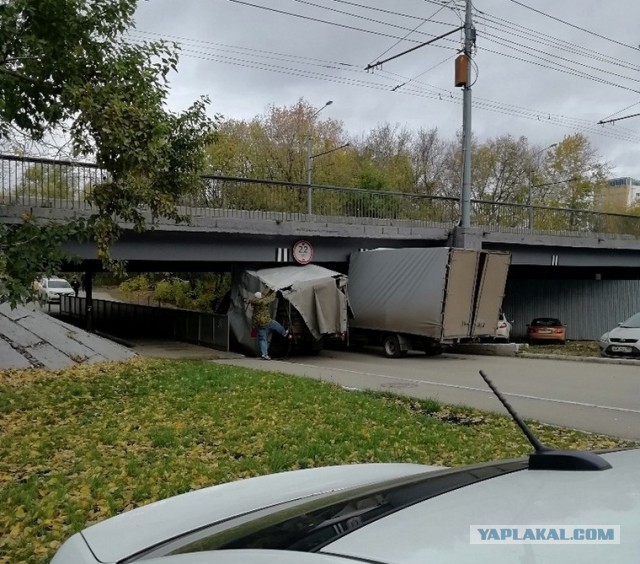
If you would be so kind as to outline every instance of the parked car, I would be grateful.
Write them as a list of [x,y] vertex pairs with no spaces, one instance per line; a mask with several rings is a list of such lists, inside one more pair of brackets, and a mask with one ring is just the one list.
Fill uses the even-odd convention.
[[559,319],[550,317],[541,317],[539,318],[534,318],[527,327],[527,338],[530,344],[542,341],[547,342],[551,341],[565,344],[566,340],[566,328]]
[[38,291],[39,299],[48,303],[59,303],[62,295],[74,295],[74,290],[67,280],[60,278],[44,278],[40,280]]
[[640,448],[598,454],[584,451],[559,450],[543,445],[482,370],[480,374],[535,449],[529,457],[450,469],[416,464],[356,464],[290,471],[218,485],[142,506],[96,524],[70,537],[57,552],[50,564],[120,564],[142,561],[159,564],[343,564],[358,562],[396,564],[481,562],[503,564],[514,562],[600,562],[635,563],[640,552],[640,535],[634,534],[640,527],[640,481],[636,478],[640,463]]
[[500,312],[499,316],[497,329],[496,331],[494,340],[501,342],[510,342],[510,335],[512,327],[512,323],[508,320],[503,312]]
[[633,357],[640,357],[640,312],[636,314],[601,336],[599,343],[600,351],[601,356],[610,357],[610,356]]

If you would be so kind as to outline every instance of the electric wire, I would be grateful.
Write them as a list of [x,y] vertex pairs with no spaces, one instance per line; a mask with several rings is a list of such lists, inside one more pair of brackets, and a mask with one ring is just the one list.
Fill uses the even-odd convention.
[[[509,116],[544,122],[548,124],[585,132],[623,141],[634,142],[640,142],[640,138],[618,133],[612,129],[599,128],[578,123],[572,123],[561,117],[549,115],[548,120],[544,118],[545,113],[532,110],[523,111],[515,108],[510,108],[502,103],[477,99],[474,103],[475,107]],[[366,80],[343,77],[312,71],[306,71],[302,69],[294,69],[271,64],[244,60],[233,57],[219,56],[206,56],[186,52],[185,56],[201,59],[232,64],[245,67],[278,72],[284,74],[318,79],[331,82],[385,91],[389,91],[388,85]],[[448,96],[417,88],[402,90],[403,93],[428,99],[451,102],[459,105],[461,103],[460,96]]]
[[599,38],[603,39],[621,46],[626,47],[635,51],[640,51],[640,48],[627,44],[579,26],[550,14],[527,5],[517,0],[509,0],[513,3],[521,6],[527,9],[576,29]]
[[586,47],[581,45],[569,42],[557,37],[543,33],[534,29],[498,17],[476,9],[479,17],[485,26],[496,31],[503,32],[507,31],[517,37],[544,44],[550,47],[554,47],[574,53],[574,54],[636,71],[640,71],[640,66]]
[[[270,55],[276,55],[277,60],[298,64],[303,64],[341,71],[361,72],[359,66],[344,62],[326,61],[321,59],[291,55],[221,44],[196,40],[192,43],[213,45],[217,49],[233,52],[239,50],[249,51],[249,55],[241,52],[241,55],[257,57],[269,55],[269,60],[273,59]],[[379,73],[382,77],[395,81],[395,85],[389,85],[388,88],[393,91],[397,91],[415,81],[418,88],[436,90],[449,94],[449,90],[417,81],[418,77],[445,62],[449,57],[417,76],[411,78],[389,71],[384,70]],[[593,125],[592,121],[569,118],[565,116],[553,116],[556,120],[560,119],[578,126]],[[189,54],[196,57],[207,57],[211,54],[201,51],[191,50]],[[536,110],[531,110],[534,119],[541,121],[540,116],[547,113]],[[515,108],[517,112],[530,111],[524,108],[496,102],[492,103]],[[219,62],[240,61],[247,61],[242,59],[228,57],[224,59]],[[263,65],[267,64],[257,61],[254,65]],[[398,84],[398,79],[403,80],[402,84]],[[617,127],[621,133],[623,128]],[[631,135],[635,132],[627,130]],[[150,32],[140,32],[146,35]],[[304,71],[293,71],[299,73]],[[379,84],[378,87],[385,88]]]
[[[230,2],[272,12],[290,16],[305,20],[341,27],[349,30],[362,32],[389,38],[396,39],[403,39],[400,37],[382,32],[365,29],[330,21],[294,13],[247,2],[243,0],[227,0]],[[376,20],[370,19],[370,21],[393,27],[406,31],[410,29],[405,27]],[[448,48],[440,45],[434,44],[433,47]],[[406,39],[415,43],[421,43],[416,40]],[[432,34],[424,34],[434,38],[436,36]],[[363,19],[368,19],[357,15],[353,17],[360,17]]]
[[[573,118],[525,108],[504,103],[476,98],[476,106],[507,115],[544,122],[580,130],[607,137],[634,142],[639,141],[638,137],[632,137],[634,132],[617,127],[615,133],[608,129],[595,129],[592,121]],[[255,61],[189,49],[183,49],[183,53],[189,57],[269,71],[310,78],[314,78],[328,81],[383,90],[399,91],[399,87],[392,88],[390,84],[383,84],[357,78],[342,77],[301,69],[296,69],[259,61]],[[384,71],[379,77],[388,80],[404,79],[408,83],[412,81],[416,84],[412,90],[405,88],[400,92],[407,94],[417,95],[435,100],[453,101],[458,98],[451,91],[420,82],[389,71]],[[295,56],[297,64],[307,64],[341,72],[363,74],[359,66],[341,63],[338,67],[331,61]],[[261,57],[261,51],[247,48],[236,48],[252,51],[248,54],[241,52],[241,56]],[[286,54],[277,54],[284,62],[291,63]],[[267,52],[270,56],[274,52]],[[432,92],[439,89],[441,92]]]
[[[543,64],[543,63],[526,59],[509,54],[497,51],[491,49],[483,48],[484,52],[492,53],[516,60],[552,70],[579,77],[610,86],[619,88],[636,93],[640,92],[640,91],[602,79],[564,65],[558,64],[555,67]],[[509,44],[507,47],[511,48]]]
[[[501,52],[484,49],[484,51],[496,54],[526,63],[532,64],[558,72],[565,70],[570,74],[585,79],[591,80],[603,84],[628,90],[634,92],[638,91],[589,74],[571,67],[539,57],[542,61],[557,66],[551,67],[538,62],[509,55]],[[232,2],[279,13],[328,24],[364,32],[390,37],[390,35],[380,32],[376,32],[355,27],[301,15],[254,4],[240,0],[228,0]],[[353,14],[346,12],[340,12],[357,18],[361,18],[381,24],[390,26],[407,31],[411,29],[405,27],[396,25],[365,17],[358,14]],[[588,67],[582,63],[575,61],[575,65]],[[440,6],[441,4],[428,0],[424,0],[430,3]],[[432,46],[443,48],[448,48],[442,45],[435,44]],[[422,32],[417,33],[433,37],[433,35]],[[534,54],[526,53],[529,57],[536,58]],[[320,8],[325,8],[327,7],[312,4]],[[407,41],[418,42],[408,38]],[[399,37],[391,36],[397,39],[401,39]],[[351,5],[358,5],[352,2]],[[305,3],[311,4],[309,1]],[[445,37],[444,41],[448,41]],[[416,19],[421,19],[417,16]],[[407,17],[413,17],[405,15]]]
[[372,59],[369,63],[370,65],[376,60],[380,60],[380,59],[403,41],[407,39],[411,34],[415,32],[421,27],[428,22],[434,17],[441,11],[446,7],[442,5],[442,7],[425,19],[420,23],[412,30],[408,32],[402,39],[397,41],[387,49],[377,56]]
[[[632,88],[614,83],[607,80],[584,72],[580,70],[541,56],[532,54],[522,48],[531,50],[541,54],[543,51],[526,46],[508,39],[495,36],[491,34],[486,34],[490,41],[501,46],[510,48],[514,51],[533,57],[547,63],[553,64],[558,66],[560,71],[567,69],[581,74],[584,78],[595,79],[599,82],[640,93],[640,91]],[[640,83],[640,79],[632,78],[621,75],[612,71],[608,71],[580,63],[580,66],[608,74],[634,82]],[[563,57],[555,56],[560,60],[570,62],[574,64],[579,64]]]
[[258,49],[240,46],[231,45],[204,40],[191,38],[187,38],[180,36],[140,30],[129,32],[129,35],[146,35],[157,36],[161,38],[169,38],[177,40],[184,44],[191,43],[205,46],[210,45],[218,48],[227,49],[231,49],[239,51],[245,51],[253,53],[261,53],[283,57],[286,56],[292,59],[296,59],[312,61],[328,64],[334,64],[340,66],[359,68],[361,66],[341,61],[329,61],[322,59],[292,54],[286,54],[262,49]]

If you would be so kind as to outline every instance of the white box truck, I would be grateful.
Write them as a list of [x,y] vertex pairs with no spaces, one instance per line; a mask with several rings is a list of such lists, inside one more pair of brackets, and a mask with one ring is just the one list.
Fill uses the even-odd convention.
[[445,346],[465,340],[495,336],[511,257],[505,252],[440,247],[432,248],[378,249],[353,253],[350,257],[348,276],[348,294],[352,317],[349,321],[348,345],[382,345],[386,356],[391,357],[403,356],[410,350],[421,350],[428,354],[439,354]]

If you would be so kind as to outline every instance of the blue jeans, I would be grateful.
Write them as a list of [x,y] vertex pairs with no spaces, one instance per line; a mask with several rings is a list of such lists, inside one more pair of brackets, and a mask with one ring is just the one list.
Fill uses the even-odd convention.
[[257,327],[257,333],[259,345],[260,355],[263,356],[268,356],[268,335],[269,331],[274,331],[285,337],[286,331],[282,325],[275,320],[271,320],[267,325],[262,325]]

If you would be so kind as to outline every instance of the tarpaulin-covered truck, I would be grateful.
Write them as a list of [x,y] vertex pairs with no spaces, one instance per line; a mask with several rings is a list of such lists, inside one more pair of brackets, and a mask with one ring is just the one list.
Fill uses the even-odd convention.
[[387,357],[399,357],[411,350],[421,350],[428,354],[439,354],[446,345],[465,340],[495,336],[510,262],[509,253],[443,247],[432,248],[378,249],[353,253],[350,257],[348,297],[353,316],[349,321],[349,345],[377,344],[382,346]]
[[288,266],[256,270],[237,271],[233,276],[228,313],[231,335],[240,348],[251,354],[258,354],[258,341],[251,321],[252,315],[251,299],[256,291],[265,292],[267,288],[273,290],[278,296],[271,305],[271,317],[290,330],[293,338],[288,340],[274,334],[269,348],[271,356],[281,356],[296,352],[314,354],[322,350],[325,338],[342,338],[347,332],[347,301],[346,294],[347,276],[314,264],[302,266]]

